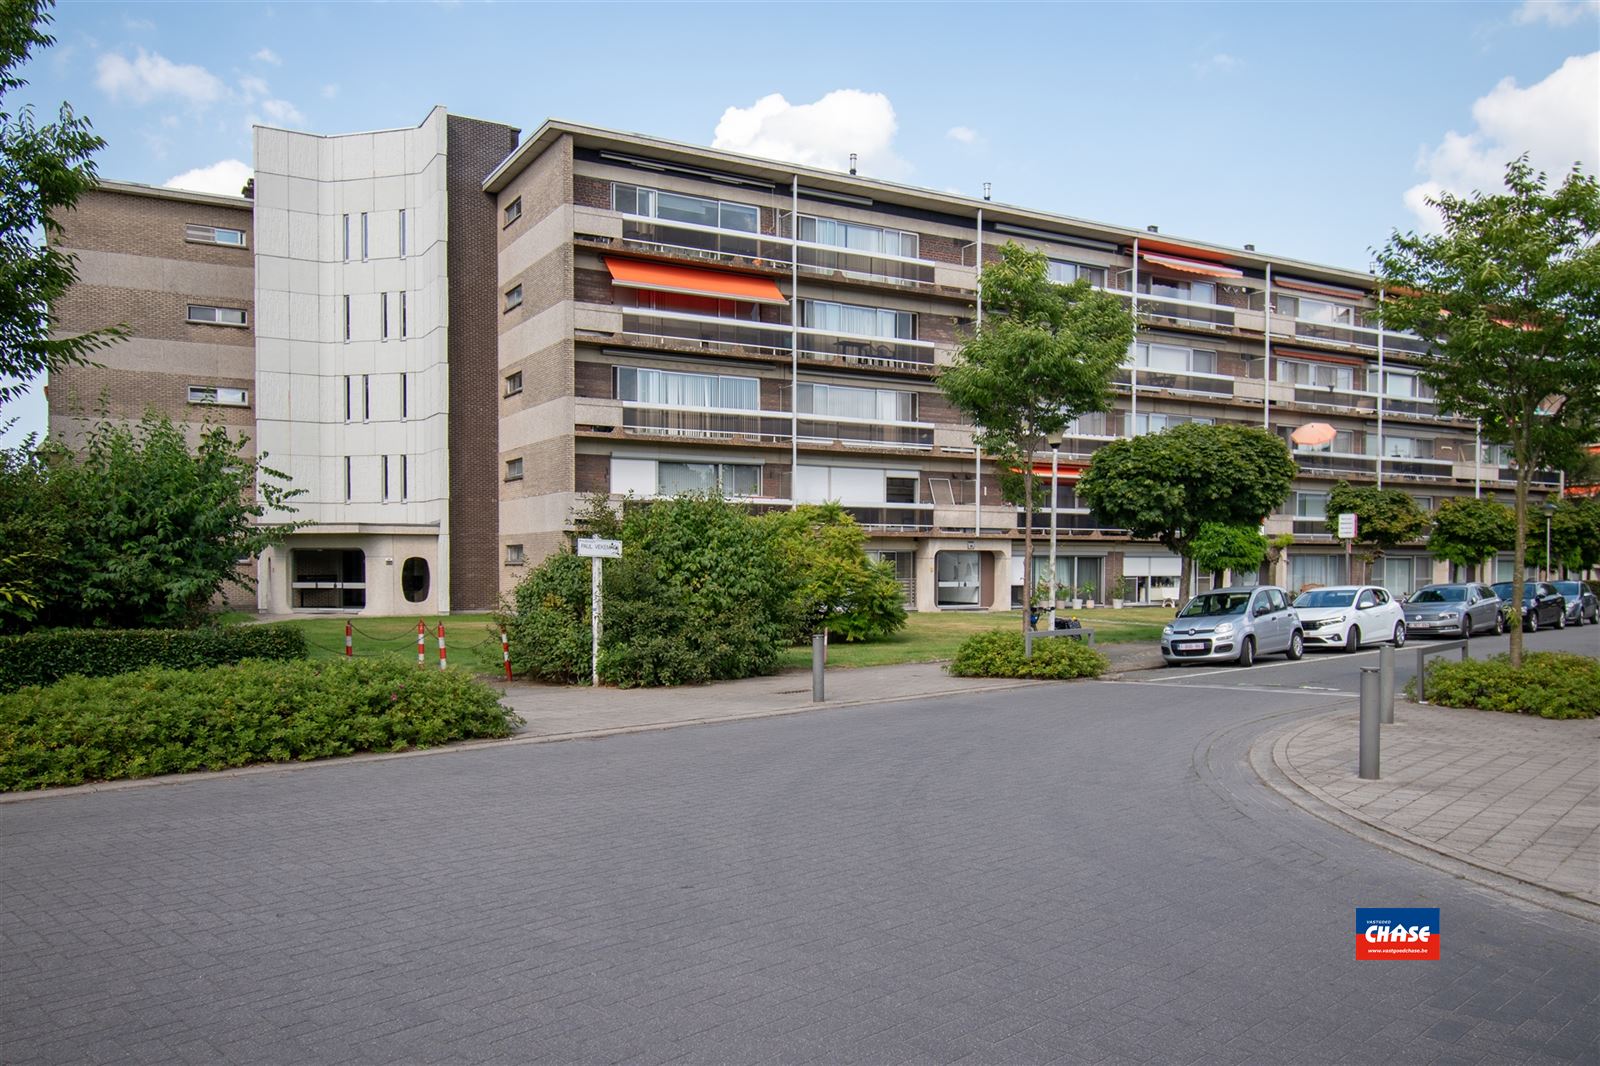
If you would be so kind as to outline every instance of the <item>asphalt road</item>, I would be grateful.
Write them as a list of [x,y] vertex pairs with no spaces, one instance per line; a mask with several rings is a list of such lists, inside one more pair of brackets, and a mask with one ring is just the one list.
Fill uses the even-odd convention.
[[[1379,645],[1352,654],[1341,651],[1307,649],[1304,659],[1289,663],[1281,654],[1263,657],[1248,669],[1232,664],[1187,664],[1141,672],[1135,676],[1142,680],[1195,688],[1213,686],[1336,693],[1359,697],[1360,668],[1378,666]],[[1567,651],[1600,657],[1600,626],[1591,625],[1523,634],[1525,651]],[[1450,643],[1455,638],[1410,638],[1396,653],[1397,691],[1416,674],[1417,650]],[[1470,638],[1468,652],[1475,659],[1508,652],[1510,637],[1484,634]],[[1447,660],[1459,659],[1459,650],[1442,650],[1436,654]]]
[[[1086,682],[556,744],[492,747],[397,761],[344,764],[0,806],[0,1062],[747,1062],[1594,1062],[1600,1052],[1600,928],[1518,903],[1367,844],[1294,808],[1254,778],[1243,757],[1254,736],[1333,702],[1328,692],[1300,687],[1350,667],[1330,658],[1291,668],[1254,667],[1244,688],[1222,670],[1165,671],[1126,683]],[[1354,909],[1363,906],[1439,906],[1442,962],[1355,962]]]

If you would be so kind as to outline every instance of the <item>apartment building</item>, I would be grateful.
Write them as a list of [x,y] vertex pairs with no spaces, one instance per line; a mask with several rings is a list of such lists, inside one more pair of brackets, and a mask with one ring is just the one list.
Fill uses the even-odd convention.
[[[520,144],[514,128],[436,110],[418,128],[332,137],[258,128],[254,203],[158,191],[128,202],[168,206],[141,214],[132,255],[163,255],[178,227],[223,224],[194,212],[218,199],[251,224],[238,270],[254,269],[251,296],[196,305],[245,314],[238,347],[254,346],[253,373],[182,384],[255,391],[239,411],[275,464],[306,491],[297,516],[313,524],[261,559],[261,609],[428,613],[488,605],[567,539],[585,495],[650,498],[712,488],[761,510],[836,499],[870,530],[872,551],[893,565],[918,610],[1006,608],[1021,597],[1021,518],[935,381],[982,313],[977,269],[1010,240],[1044,251],[1058,280],[1084,279],[1127,300],[1140,327],[1111,412],[1082,417],[1062,440],[1054,516],[1061,536],[1058,581],[1103,599],[1125,577],[1137,602],[1178,598],[1179,560],[1100,522],[1076,500],[1075,483],[1097,446],[1191,420],[1263,426],[1285,438],[1302,470],[1293,495],[1264,528],[1296,539],[1266,577],[1294,587],[1346,579],[1345,552],[1322,528],[1328,488],[1339,478],[1404,488],[1429,508],[1448,495],[1510,492],[1509,460],[1477,441],[1473,425],[1442,414],[1417,373],[1420,341],[1376,326],[1374,279],[1351,271],[873,180],[565,122],[547,122]],[[1388,555],[1379,579],[1399,592],[1448,574],[1420,545]],[[165,384],[139,376],[161,359],[147,346],[122,355],[107,380],[129,399]],[[192,273],[171,275],[174,307],[216,283]],[[117,186],[86,202],[79,214],[112,216]],[[84,289],[133,265],[107,260]]]

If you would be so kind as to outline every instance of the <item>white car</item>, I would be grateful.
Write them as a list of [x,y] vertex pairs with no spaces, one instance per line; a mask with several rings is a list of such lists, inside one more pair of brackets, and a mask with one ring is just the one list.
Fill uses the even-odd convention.
[[1402,605],[1383,588],[1369,585],[1327,586],[1304,592],[1292,604],[1302,624],[1304,642],[1307,647],[1325,647],[1357,652],[1362,646],[1392,641],[1396,648],[1405,645],[1406,625]]

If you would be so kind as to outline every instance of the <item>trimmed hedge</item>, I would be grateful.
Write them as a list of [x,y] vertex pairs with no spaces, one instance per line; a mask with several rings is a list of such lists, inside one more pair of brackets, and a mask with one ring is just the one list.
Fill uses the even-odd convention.
[[1039,639],[1034,642],[1032,659],[1024,658],[1024,641],[1020,632],[1013,630],[997,630],[971,636],[959,646],[948,670],[953,676],[1052,679],[1059,680],[1098,676],[1110,665],[1104,655],[1081,639],[1065,637]]
[[[1505,655],[1459,662],[1433,662],[1427,668],[1427,698],[1435,705],[1534,715],[1549,719],[1593,718],[1600,714],[1600,660],[1576,654],[1557,652],[1525,653],[1521,669],[1514,669]],[[1405,693],[1415,699],[1415,679],[1406,682]]]
[[396,660],[370,659],[349,661],[249,662],[190,671],[153,667],[105,678],[72,677],[47,687],[30,687],[0,697],[0,792],[200,770],[218,770],[263,762],[302,761],[367,751],[395,751],[476,738],[506,737],[521,719],[500,705],[494,692],[465,673],[427,670]]
[[41,630],[20,635],[0,637],[0,692],[10,692],[27,685],[48,685],[71,675],[102,678],[154,665],[182,670],[230,664],[249,659],[285,661],[309,657],[304,632],[297,626],[275,624],[177,629],[105,630],[76,629]]

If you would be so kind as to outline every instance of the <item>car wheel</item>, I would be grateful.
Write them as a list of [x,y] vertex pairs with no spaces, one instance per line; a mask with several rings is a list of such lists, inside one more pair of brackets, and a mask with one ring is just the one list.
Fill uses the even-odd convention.
[[1358,626],[1352,626],[1347,635],[1345,651],[1348,653],[1355,653],[1359,651],[1361,642],[1360,634]]
[[1557,613],[1556,629],[1561,630],[1565,628],[1567,624],[1566,612],[1564,608]]
[[1536,610],[1529,613],[1524,623],[1524,627],[1527,632],[1532,633],[1537,632],[1539,626],[1537,612]]
[[1396,649],[1403,647],[1406,641],[1406,628],[1403,621],[1395,624],[1392,640],[1393,644]]
[[1247,668],[1253,665],[1255,657],[1255,645],[1254,638],[1246,636],[1242,644],[1238,659],[1239,666]]
[[1292,634],[1286,654],[1288,660],[1293,661],[1301,659],[1304,654],[1304,643],[1302,631],[1296,629]]
[[1497,612],[1495,616],[1494,631],[1494,635],[1504,635],[1507,628],[1505,615]]
[[1470,639],[1474,633],[1474,628],[1469,615],[1463,613],[1459,639]]

